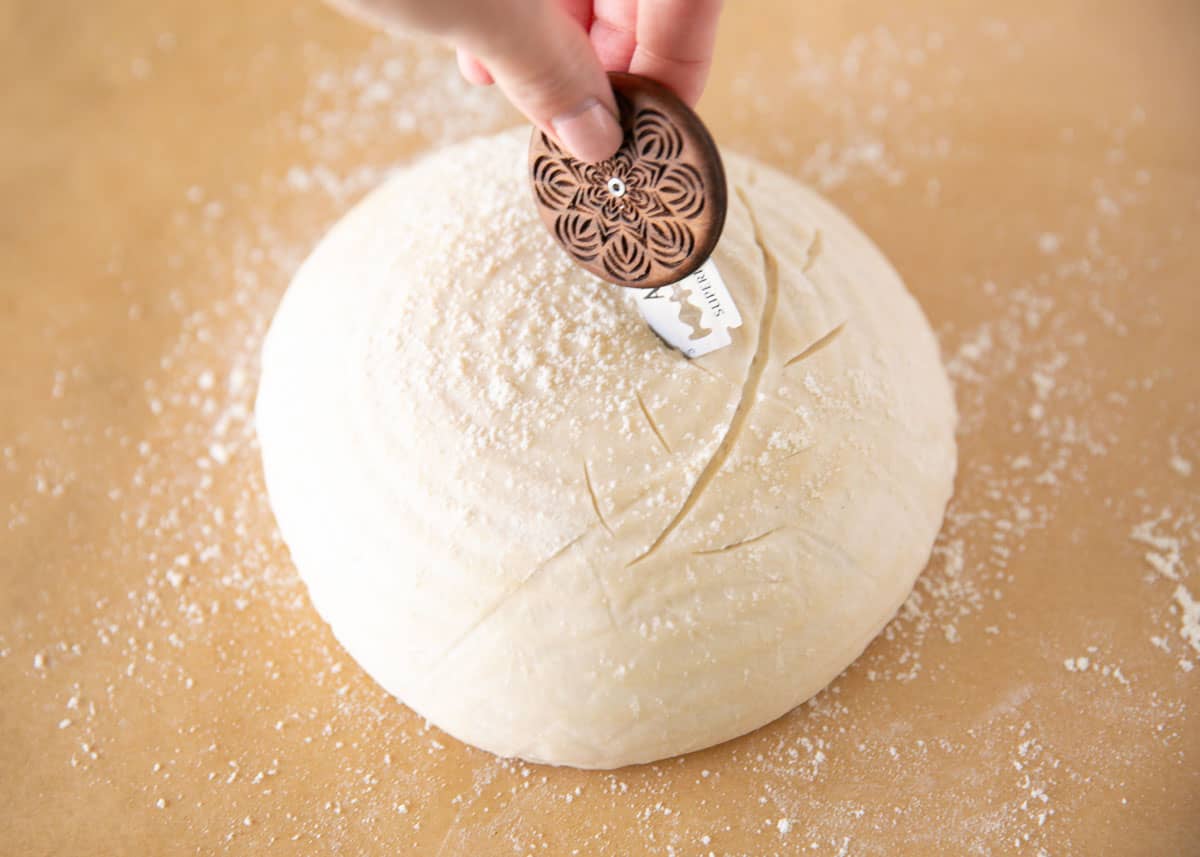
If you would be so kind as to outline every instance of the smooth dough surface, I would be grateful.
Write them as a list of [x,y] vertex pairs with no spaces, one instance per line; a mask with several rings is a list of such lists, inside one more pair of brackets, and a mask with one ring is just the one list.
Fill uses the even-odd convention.
[[693,362],[666,348],[642,322],[628,294],[575,268],[538,221],[527,180],[526,129],[447,148],[398,172],[336,225],[297,273],[266,338],[257,415],[267,486],[281,532],[316,607],[350,654],[385,688],[449,734],[498,754],[592,769],[645,762],[709,746],[753,730],[807,700],[849,665],[895,613],[926,563],[952,490],[956,459],[954,402],[930,327],[894,270],[861,232],[828,203],[790,178],[745,158],[725,155],[731,197],[727,225],[714,258],[745,319],[731,346]]

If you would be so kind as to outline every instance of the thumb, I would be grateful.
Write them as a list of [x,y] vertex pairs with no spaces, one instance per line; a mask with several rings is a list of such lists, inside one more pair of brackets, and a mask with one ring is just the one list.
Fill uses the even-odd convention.
[[458,45],[479,57],[510,101],[536,125],[553,136],[578,160],[593,162],[612,157],[624,139],[611,86],[583,27],[556,2],[502,4],[512,13],[487,22],[485,26],[467,28],[457,34]]

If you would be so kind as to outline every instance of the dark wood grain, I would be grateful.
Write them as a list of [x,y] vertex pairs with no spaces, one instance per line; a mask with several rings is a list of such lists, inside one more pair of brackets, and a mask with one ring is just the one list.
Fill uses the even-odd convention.
[[614,284],[635,288],[654,288],[680,280],[701,266],[713,252],[723,228],[727,205],[726,181],[719,152],[700,118],[667,88],[646,78],[613,72],[610,76],[619,106],[624,140],[618,152],[609,160],[591,165],[574,159],[541,130],[535,130],[530,144],[529,161],[535,202],[544,223],[561,246],[585,269]]

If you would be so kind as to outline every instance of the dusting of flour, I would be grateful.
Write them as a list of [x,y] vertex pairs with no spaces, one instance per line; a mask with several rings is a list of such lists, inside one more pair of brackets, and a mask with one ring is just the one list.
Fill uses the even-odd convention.
[[[44,749],[90,783],[133,788],[136,802],[168,818],[211,803],[227,808],[223,825],[189,831],[205,848],[288,839],[320,850],[432,841],[447,855],[501,842],[507,854],[600,854],[616,826],[646,854],[868,853],[911,815],[939,831],[930,852],[1050,854],[1055,818],[1073,811],[1092,787],[1114,792],[1113,813],[1126,803],[1118,784],[1092,782],[1092,757],[1067,747],[1060,725],[1038,715],[1039,694],[1067,695],[1137,740],[1094,750],[1139,762],[1139,743],[1174,742],[1186,710],[1180,685],[1152,681],[1136,664],[1161,657],[1178,681],[1192,681],[1200,647],[1200,525],[1194,515],[1196,439],[1180,434],[1154,448],[1127,434],[1133,408],[1146,407],[1161,376],[1096,370],[1091,349],[1122,347],[1141,320],[1117,318],[1107,301],[1157,261],[1110,248],[1116,222],[1141,205],[1155,177],[1118,153],[1094,183],[1094,208],[1071,223],[1035,223],[1021,239],[1039,272],[1023,281],[998,281],[986,271],[958,278],[982,311],[956,326],[935,320],[962,412],[960,481],[932,562],[881,641],[811,702],[748,739],[688,758],[612,774],[555,771],[462,749],[365,681],[320,624],[277,541],[259,476],[251,412],[261,338],[275,304],[333,204],[342,210],[396,165],[385,154],[355,154],[390,133],[430,148],[506,126],[513,117],[493,94],[466,89],[443,54],[420,45],[378,41],[355,63],[315,72],[299,107],[278,117],[276,133],[302,144],[310,159],[282,167],[251,192],[284,199],[294,211],[287,225],[271,212],[239,226],[231,243],[212,250],[204,236],[224,234],[228,188],[194,186],[181,191],[175,219],[181,257],[234,287],[216,301],[195,290],[170,292],[165,307],[178,318],[177,334],[133,396],[146,411],[145,431],[113,440],[134,462],[130,481],[99,487],[97,501],[112,504],[113,536],[89,558],[119,582],[106,591],[76,593],[78,621],[63,629],[32,617],[0,635],[0,657],[55,692],[56,706],[44,713],[57,738]],[[755,99],[780,72],[764,57],[723,84],[744,96],[721,128],[729,145],[781,163],[847,204],[861,188],[904,188],[931,210],[941,207],[957,145],[946,129],[948,111],[970,106],[963,72],[944,57],[956,34],[933,25],[858,33],[839,54],[822,53],[797,37],[783,88],[828,121],[829,133],[801,150],[791,134],[761,140],[751,130],[764,106]],[[1009,651],[1038,610],[1017,578],[1039,573],[1053,592],[1053,568],[1031,568],[1022,558],[1029,545],[1091,538],[1058,525],[1066,496],[1089,503],[1127,573],[1144,631],[1141,640],[1115,642],[1088,592],[1050,594],[1099,618],[1046,629],[1036,646]],[[7,516],[10,532],[64,501],[78,481],[68,456],[28,460],[19,439],[0,448],[0,463],[29,487]],[[965,701],[952,691],[966,726],[945,727],[924,700],[945,698],[945,673],[966,641],[992,652],[1013,679]],[[876,802],[838,788],[862,763],[880,780],[929,781],[949,770],[967,781],[984,769],[993,783],[987,803],[957,794]],[[122,748],[142,740],[117,728],[126,713],[150,707],[173,726],[153,736],[157,760],[146,770],[125,770]],[[337,778],[316,803],[287,799],[289,778],[303,780],[308,753],[339,760]],[[215,695],[248,718],[246,736],[230,736],[225,725],[189,716],[189,700]],[[1145,462],[1145,482],[1132,496],[1107,495],[1103,475],[1112,455]],[[63,366],[47,390],[67,414],[90,380],[86,367]],[[981,20],[999,66],[1022,61],[1021,39],[1003,21]],[[1119,153],[1146,117],[1134,115],[1110,128],[1111,151]],[[935,89],[916,92],[908,77],[926,64],[943,63]],[[1048,686],[1025,680],[1013,666],[1027,660],[1054,669]],[[893,701],[892,728],[882,733],[861,724]],[[735,832],[758,843],[751,853],[725,848]],[[152,76],[153,66],[140,58],[131,73]],[[105,427],[79,425],[81,435],[105,436]],[[1075,135],[1064,127],[1061,146],[1068,156]],[[130,302],[132,324],[148,309]]]

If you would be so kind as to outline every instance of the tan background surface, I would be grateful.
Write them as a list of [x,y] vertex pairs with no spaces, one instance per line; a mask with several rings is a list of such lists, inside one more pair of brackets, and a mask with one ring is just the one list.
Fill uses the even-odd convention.
[[310,2],[0,2],[0,6],[0,553],[0,853],[11,854],[361,853],[606,855],[809,854],[1200,854],[1200,640],[1185,639],[1188,605],[1200,596],[1200,229],[1200,6],[1193,2],[811,3],[730,0],[712,86],[700,108],[718,140],[815,183],[859,221],[894,261],[930,314],[954,378],[962,419],[958,491],[932,562],[900,617],[853,667],[812,703],[744,739],[678,760],[610,773],[582,773],[497,760],[433,730],[367,680],[316,618],[276,536],[265,501],[250,417],[261,331],[297,263],[325,227],[389,167],[440,144],[515,122],[494,93],[466,91],[443,52],[379,39]]

